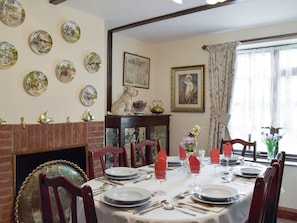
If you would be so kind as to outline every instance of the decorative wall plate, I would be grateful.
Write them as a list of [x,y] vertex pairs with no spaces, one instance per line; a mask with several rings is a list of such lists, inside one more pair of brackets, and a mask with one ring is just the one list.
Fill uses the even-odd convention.
[[76,23],[72,21],[67,21],[69,22],[65,22],[62,26],[62,35],[63,37],[67,42],[74,43],[78,41],[80,37],[80,28]]
[[48,83],[47,77],[40,71],[31,71],[24,79],[24,88],[27,93],[33,96],[38,96],[40,95],[47,89]]
[[15,64],[18,58],[18,54],[16,49],[13,45],[9,43],[4,41],[0,41],[0,67],[1,69],[5,69],[9,68]]
[[[52,160],[54,161],[49,161],[40,165],[35,169],[27,176],[18,192],[14,208],[15,220],[16,223],[29,222],[42,222],[41,204],[39,184],[39,174],[44,173],[50,177],[61,175],[65,176],[77,185],[81,185],[88,180],[87,176],[83,170],[77,165],[71,162],[64,160]],[[63,198],[62,202],[63,206],[68,210],[70,210],[71,198],[64,188],[58,191],[63,194]],[[53,208],[54,222],[60,222],[58,213],[56,208]],[[51,199],[54,199],[54,194],[50,192]]]
[[0,2],[0,18],[2,22],[6,25],[11,27],[15,27],[23,23],[23,22],[25,18],[25,11],[22,5],[16,0],[2,0],[4,1]]
[[81,90],[80,97],[81,103],[85,106],[91,106],[96,102],[97,98],[97,92],[95,88],[91,85],[87,85]]
[[71,61],[67,60],[63,60],[63,61],[59,63],[56,67],[56,75],[57,77],[61,82],[66,83],[70,82],[75,77],[76,71],[76,70],[73,63]]
[[94,73],[98,71],[99,71],[101,63],[102,63],[102,61],[100,57],[97,53],[93,52],[92,52],[86,56],[84,62],[84,63],[86,70],[92,73]]
[[51,50],[53,42],[51,37],[50,34],[43,30],[39,30],[34,32],[30,35],[29,42],[30,46],[34,53],[42,55],[47,53]]

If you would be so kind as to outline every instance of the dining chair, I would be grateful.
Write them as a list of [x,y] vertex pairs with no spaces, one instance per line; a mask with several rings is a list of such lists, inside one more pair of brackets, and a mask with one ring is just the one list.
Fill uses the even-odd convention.
[[153,141],[151,140],[146,139],[138,143],[133,143],[132,141],[130,146],[131,152],[131,166],[135,168],[141,166],[149,165],[150,164],[154,163],[154,156],[157,156],[157,154],[161,149],[161,147],[160,140]]
[[98,150],[93,150],[88,151],[88,158],[89,170],[88,172],[90,180],[95,178],[95,173],[98,169],[99,172],[99,166],[101,165],[102,170],[103,174],[107,168],[114,167],[122,166],[127,167],[129,166],[128,161],[127,155],[125,147],[112,147],[108,146]]
[[245,156],[247,148],[252,147],[253,147],[253,160],[256,161],[256,141],[252,142],[247,141],[240,139],[235,139],[227,140],[221,139],[220,150],[221,155],[223,153],[224,145],[228,142],[230,142],[232,146],[232,147],[234,151],[233,145],[236,144],[240,144],[242,148],[241,153],[242,156]]
[[47,177],[47,175],[42,172],[39,176],[39,183],[41,199],[41,208],[42,218],[44,223],[51,223],[56,222],[65,223],[70,221],[70,219],[72,223],[78,223],[77,214],[77,198],[81,198],[83,202],[85,215],[86,223],[97,223],[97,220],[92,191],[91,187],[87,185],[80,187],[64,176],[61,175],[52,177]]
[[266,221],[266,217],[269,211],[269,203],[273,197],[276,190],[277,180],[278,182],[279,164],[274,162],[273,166],[269,166],[264,173],[263,176],[258,176],[256,179],[252,198],[249,215],[248,219],[248,223],[265,223]]
[[282,182],[284,169],[285,159],[286,153],[283,151],[282,151],[277,154],[276,158],[271,161],[271,166],[272,166],[276,163],[280,164],[279,165],[279,172],[278,181],[275,189],[276,191],[271,193],[275,193],[269,203],[269,210],[266,215],[266,219],[265,222],[268,223],[276,223],[277,221],[277,216],[279,200],[281,190],[282,186]]

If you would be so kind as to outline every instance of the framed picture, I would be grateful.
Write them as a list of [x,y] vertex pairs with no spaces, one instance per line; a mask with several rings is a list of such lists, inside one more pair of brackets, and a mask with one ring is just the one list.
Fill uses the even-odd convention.
[[126,52],[124,52],[123,69],[123,85],[125,86],[127,85],[142,88],[149,88],[150,76],[150,58],[148,58]]
[[194,65],[192,66],[175,67],[171,68],[171,112],[205,112],[205,65]]

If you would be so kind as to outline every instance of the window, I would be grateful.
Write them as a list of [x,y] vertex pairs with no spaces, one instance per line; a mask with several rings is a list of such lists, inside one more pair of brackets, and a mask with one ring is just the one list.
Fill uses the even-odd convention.
[[279,143],[279,151],[283,150],[288,154],[297,155],[297,79],[297,44],[290,44],[281,46],[267,47],[252,49],[238,50],[237,55],[237,64],[230,112],[231,116],[230,121],[228,126],[231,134],[231,138],[241,138],[248,141],[257,141],[257,149],[258,153],[267,151],[265,144],[261,140],[261,131],[270,131],[266,127],[280,128],[279,133],[284,134]]

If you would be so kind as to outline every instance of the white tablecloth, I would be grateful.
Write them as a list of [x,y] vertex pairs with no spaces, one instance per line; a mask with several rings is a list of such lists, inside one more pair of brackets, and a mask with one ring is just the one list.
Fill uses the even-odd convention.
[[[227,185],[237,189],[240,194],[240,199],[233,204],[224,206],[219,212],[209,211],[205,214],[183,209],[196,214],[196,218],[180,212],[176,210],[167,210],[160,208],[149,212],[143,215],[134,215],[125,209],[109,206],[99,201],[102,194],[94,196],[95,201],[95,205],[98,222],[103,223],[154,223],[165,222],[192,223],[196,222],[203,223],[236,223],[245,222],[248,217],[254,184],[254,179],[238,177],[237,175],[231,183],[224,183],[221,178],[215,174],[215,165],[207,163],[203,165],[197,178],[197,185],[216,184]],[[152,197],[152,200],[165,200],[172,201],[172,198],[179,193],[185,191],[193,181],[193,177],[185,171],[181,171],[179,167],[175,169],[167,171],[167,180],[162,183],[162,189],[166,191],[166,195]],[[126,183],[125,186],[130,186],[144,188],[152,192],[156,191],[158,187],[157,181],[154,178],[134,184],[131,182]],[[79,218],[80,216],[79,222],[84,223],[84,213],[81,203],[78,204]],[[103,183],[97,180],[92,180],[86,183],[95,189]],[[145,168],[153,170],[153,168],[145,167]],[[258,166],[264,169],[264,166]],[[191,199],[187,198],[185,199],[189,201]],[[239,168],[238,164],[235,168]]]

